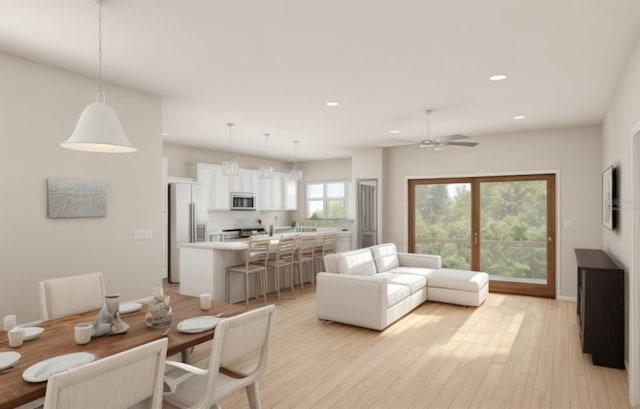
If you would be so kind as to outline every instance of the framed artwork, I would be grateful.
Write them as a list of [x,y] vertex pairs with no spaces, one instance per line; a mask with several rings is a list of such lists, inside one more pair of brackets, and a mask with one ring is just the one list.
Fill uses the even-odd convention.
[[73,218],[102,217],[106,217],[106,181],[100,181],[53,178],[47,179],[48,195],[48,212],[47,216],[50,218]]
[[615,168],[610,166],[602,172],[602,222],[603,226],[609,229],[616,229],[616,207],[615,205],[617,201],[616,192],[616,187]]

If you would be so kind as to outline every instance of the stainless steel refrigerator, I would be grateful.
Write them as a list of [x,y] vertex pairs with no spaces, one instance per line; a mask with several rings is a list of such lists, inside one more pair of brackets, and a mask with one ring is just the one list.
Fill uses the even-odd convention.
[[201,242],[206,241],[208,218],[206,187],[202,184],[183,182],[169,183],[168,195],[169,205],[169,227],[168,231],[169,239],[168,264],[169,268],[168,275],[169,281],[177,284],[180,280],[180,272],[179,247],[180,243]]

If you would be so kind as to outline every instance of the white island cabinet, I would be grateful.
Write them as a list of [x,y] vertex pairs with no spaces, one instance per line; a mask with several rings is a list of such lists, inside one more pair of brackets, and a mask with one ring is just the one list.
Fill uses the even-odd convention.
[[[226,267],[244,263],[248,246],[248,241],[231,241],[229,242],[208,242],[186,243],[180,245],[180,266],[181,276],[179,290],[181,294],[196,296],[206,293],[211,293],[213,299],[219,301],[225,301],[226,295]],[[240,275],[234,275],[230,284],[230,302],[235,303],[243,300],[244,291],[243,286],[243,281]],[[352,236],[351,232],[337,232],[338,242],[344,241],[350,243]],[[271,236],[274,251],[280,237],[296,233],[285,233]],[[251,275],[249,284],[250,298],[254,297],[254,276]],[[282,280],[281,289],[290,287],[288,280]],[[275,291],[272,278],[269,282],[268,292]],[[303,270],[305,281],[309,281],[309,273]],[[347,249],[338,246],[338,251],[343,251]],[[298,233],[297,234],[311,235],[317,233]]]

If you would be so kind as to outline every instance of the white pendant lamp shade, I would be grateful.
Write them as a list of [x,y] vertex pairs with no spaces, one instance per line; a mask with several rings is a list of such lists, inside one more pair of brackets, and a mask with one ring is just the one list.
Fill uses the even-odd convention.
[[[239,173],[239,166],[238,162],[234,161],[224,161],[222,164],[222,170],[223,174],[230,177],[237,176]],[[235,124],[230,122],[226,123],[229,129],[229,145],[231,145],[231,129]]]
[[238,162],[232,161],[224,161],[222,164],[222,171],[224,175],[229,176],[237,176],[239,172],[239,166]]
[[89,105],[83,110],[73,133],[70,138],[60,144],[64,148],[81,151],[113,153],[119,153],[134,152],[138,150],[132,145],[125,134],[115,111],[107,104],[99,101]]
[[121,125],[116,113],[106,102],[106,97],[102,89],[102,6],[103,0],[96,0],[99,6],[98,13],[98,75],[99,89],[95,103],[88,105],[81,114],[74,131],[70,138],[60,144],[63,148],[80,151],[115,153],[124,153],[137,151],[129,141]]

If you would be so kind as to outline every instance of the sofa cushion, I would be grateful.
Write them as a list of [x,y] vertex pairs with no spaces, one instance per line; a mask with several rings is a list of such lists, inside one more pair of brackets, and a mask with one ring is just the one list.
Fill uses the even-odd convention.
[[394,284],[390,282],[387,285],[387,308],[392,306],[405,299],[411,295],[410,287],[406,285],[398,284]]
[[418,275],[424,277],[428,279],[432,271],[436,271],[434,269],[418,267],[400,266],[390,270],[386,273],[401,274],[409,274]]
[[367,276],[376,274],[376,267],[371,253],[369,249],[365,248],[346,252],[337,255],[337,262],[338,272],[343,274],[362,275]]
[[376,276],[382,276],[387,278],[389,283],[403,285],[408,286],[410,289],[412,294],[423,289],[427,286],[427,282],[426,278],[420,275],[414,274],[397,274],[388,272],[379,274]]
[[432,271],[428,278],[428,286],[430,287],[447,288],[473,292],[477,292],[487,284],[488,280],[488,274],[483,272],[479,272],[463,270],[447,269],[441,269]]
[[382,273],[397,267],[399,266],[399,263],[396,246],[392,243],[387,243],[369,247],[372,254],[378,273]]

